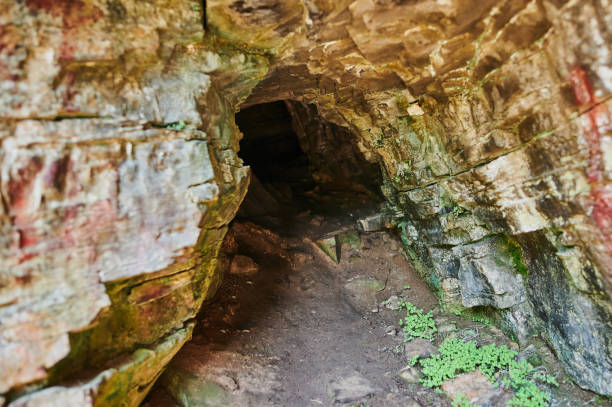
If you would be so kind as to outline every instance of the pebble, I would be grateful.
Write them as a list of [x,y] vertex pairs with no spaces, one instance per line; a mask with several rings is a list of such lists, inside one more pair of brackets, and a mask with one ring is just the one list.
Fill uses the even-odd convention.
[[397,375],[405,382],[409,384],[418,383],[423,376],[419,369],[413,366],[405,366]]
[[399,304],[399,297],[395,295],[393,295],[388,298],[384,304],[385,308],[392,310],[396,310],[398,308]]
[[535,367],[542,365],[542,360],[541,356],[537,353],[535,346],[532,344],[526,347],[526,348],[519,352],[519,356],[523,358],[526,358],[529,363]]
[[394,240],[391,240],[389,243],[390,249],[393,253],[394,252],[398,251],[400,247],[398,242]]
[[397,335],[397,330],[395,326],[387,326],[385,329],[385,334],[388,335],[394,336]]
[[437,353],[437,347],[430,342],[425,339],[421,338],[416,338],[411,341],[404,344],[404,355],[407,360],[411,360],[415,357],[424,358],[431,356],[433,354]]
[[359,374],[356,373],[351,376],[332,382],[329,387],[329,390],[335,402],[340,403],[349,403],[354,402],[378,392],[379,390],[371,384],[371,382]]
[[486,378],[479,370],[461,374],[454,378],[443,383],[441,388],[452,400],[456,400],[461,395],[467,398],[472,404],[484,407],[505,406],[513,394],[500,387],[497,387]]

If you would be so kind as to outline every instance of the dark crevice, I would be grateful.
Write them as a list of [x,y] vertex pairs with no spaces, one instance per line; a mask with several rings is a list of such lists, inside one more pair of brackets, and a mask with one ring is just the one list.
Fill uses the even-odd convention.
[[371,211],[381,200],[377,191],[380,174],[377,164],[368,163],[363,157],[354,142],[355,138],[347,129],[326,122],[319,117],[315,107],[295,102],[278,101],[249,107],[236,114],[236,121],[244,136],[241,141],[239,155],[253,172],[249,190],[238,214],[238,219],[252,221],[282,233],[292,228],[297,215],[304,212],[324,216],[344,216],[347,222],[354,221],[358,213]]
[[204,31],[208,30],[207,29],[207,4],[206,0],[202,0],[202,6],[201,4],[202,9],[203,27]]

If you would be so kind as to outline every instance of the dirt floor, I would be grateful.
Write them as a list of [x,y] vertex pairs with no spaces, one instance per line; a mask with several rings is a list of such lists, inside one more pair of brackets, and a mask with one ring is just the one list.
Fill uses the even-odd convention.
[[[478,405],[505,405],[511,394],[498,389],[478,388],[478,377],[468,375],[444,391],[428,389],[419,383],[420,371],[407,365],[414,354],[428,355],[448,336],[474,340],[480,345],[495,343],[519,350],[518,346],[494,327],[441,311],[434,296],[403,256],[400,243],[391,230],[359,234],[354,228],[356,218],[365,215],[345,209],[334,214],[292,213],[282,219],[262,217],[257,223],[242,220],[233,223],[224,246],[223,266],[227,268],[224,282],[215,299],[204,306],[192,341],[179,353],[146,402],[146,406],[317,406],[343,405],[364,406],[450,406],[453,392],[482,398]],[[579,389],[560,371],[551,352],[540,340],[534,338],[534,346],[519,351],[526,357],[536,354],[548,373],[557,377],[561,387],[554,389],[552,406],[611,405],[592,394]],[[432,344],[420,339],[405,343],[398,321],[403,315],[394,306],[398,299],[408,300],[426,311],[433,310],[438,332]],[[321,238],[339,230],[341,247],[339,264],[333,261],[314,243]]]

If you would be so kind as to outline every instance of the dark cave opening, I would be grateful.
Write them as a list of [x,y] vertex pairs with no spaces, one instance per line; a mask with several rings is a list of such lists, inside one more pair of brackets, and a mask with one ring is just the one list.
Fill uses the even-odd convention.
[[240,111],[236,116],[236,121],[244,136],[240,143],[240,155],[245,164],[249,165],[260,181],[265,183],[284,182],[295,184],[302,183],[305,187],[313,180],[308,175],[307,168],[309,164],[308,158],[302,149],[297,136],[292,126],[292,117],[284,101],[256,105]]
[[275,229],[284,224],[289,227],[297,215],[307,213],[312,215],[342,217],[347,221],[354,221],[356,216],[374,211],[382,200],[378,191],[380,183],[380,171],[377,163],[369,163],[357,147],[356,138],[348,129],[326,121],[318,115],[316,107],[292,101],[279,101],[247,107],[236,114],[236,123],[243,134],[239,155],[252,170],[249,190],[237,216],[240,220],[250,220]]

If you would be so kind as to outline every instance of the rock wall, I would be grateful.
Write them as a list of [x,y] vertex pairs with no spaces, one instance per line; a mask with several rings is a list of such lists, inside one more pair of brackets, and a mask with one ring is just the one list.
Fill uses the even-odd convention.
[[546,338],[579,385],[609,395],[608,383],[612,380],[611,323],[612,266],[611,129],[612,54],[610,49],[612,9],[608,1],[519,1],[509,2],[361,0],[340,2],[308,1],[307,34],[253,91],[246,105],[282,98],[315,104],[324,119],[350,129],[369,160],[382,163],[385,180],[382,188],[389,205],[389,216],[396,220],[408,255],[447,306],[492,319],[523,343],[538,332]]
[[358,192],[369,194],[379,189],[381,183],[380,170],[377,162],[371,163],[366,160],[353,134],[346,128],[326,121],[321,118],[315,106],[293,101],[285,101],[292,115],[292,124],[302,149],[308,157],[310,171],[317,185],[321,187],[327,187],[335,191]]
[[230,49],[205,35],[200,2],[60,1],[0,1],[0,189],[3,203],[0,212],[0,392],[0,405],[50,405],[53,400],[63,406],[108,405],[138,405],[170,359],[191,336],[193,318],[204,300],[213,294],[222,276],[215,272],[217,250],[248,186],[248,172],[236,155],[239,133],[233,121],[234,107],[266,73],[268,59]]
[[246,190],[249,175],[237,157],[239,133],[232,120],[235,108],[276,100],[292,100],[315,105],[322,118],[351,132],[366,159],[383,167],[383,190],[410,257],[447,306],[487,314],[524,342],[535,332],[546,338],[579,385],[607,395],[612,378],[612,301],[612,126],[610,118],[612,83],[612,5],[609,0],[472,1],[310,0],[208,0],[205,13],[200,1],[69,0],[0,0],[0,228],[0,394],[10,406],[41,405],[60,399],[64,405],[137,405],[175,352],[190,337],[192,317],[217,286],[222,272],[215,267],[218,246]]

